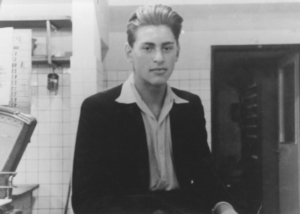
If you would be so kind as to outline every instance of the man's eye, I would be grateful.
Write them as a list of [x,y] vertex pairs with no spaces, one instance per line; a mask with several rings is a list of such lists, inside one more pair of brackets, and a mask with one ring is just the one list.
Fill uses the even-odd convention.
[[153,50],[153,47],[147,46],[145,47],[142,48],[142,49],[149,52]]
[[173,47],[171,46],[168,46],[164,47],[164,49],[165,51],[169,51],[173,50]]

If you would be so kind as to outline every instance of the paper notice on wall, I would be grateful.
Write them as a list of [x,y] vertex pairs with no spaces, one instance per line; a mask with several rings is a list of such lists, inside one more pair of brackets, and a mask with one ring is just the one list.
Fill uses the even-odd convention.
[[30,81],[31,79],[31,68],[32,70],[31,61],[31,54],[32,32],[29,28],[25,30],[14,30],[13,37],[12,60],[11,94],[9,106],[14,107],[25,113],[30,113],[31,95]]
[[21,111],[25,113],[30,113],[31,93],[30,87],[31,73],[31,54],[32,32],[30,29],[15,30],[12,28],[2,28],[0,31],[0,99],[0,105],[5,105],[16,108]]
[[14,29],[12,28],[3,28],[1,29],[0,30],[0,105],[9,105],[11,94],[11,88],[12,68],[12,57],[13,35]]

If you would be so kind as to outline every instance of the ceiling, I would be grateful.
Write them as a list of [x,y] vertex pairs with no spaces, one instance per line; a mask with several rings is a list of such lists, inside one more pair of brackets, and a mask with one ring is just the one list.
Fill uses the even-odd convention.
[[[185,5],[173,5],[172,8],[180,14],[184,19],[183,27],[185,31],[217,31],[234,29],[237,30],[245,30],[254,28],[259,30],[267,28],[281,28],[300,29],[300,25],[298,20],[300,20],[300,2],[298,3],[280,3],[258,4],[219,4]],[[131,6],[110,6],[110,32],[124,32],[126,28],[127,22],[132,13],[137,9],[137,6],[129,5]],[[288,21],[289,25],[285,26]]]

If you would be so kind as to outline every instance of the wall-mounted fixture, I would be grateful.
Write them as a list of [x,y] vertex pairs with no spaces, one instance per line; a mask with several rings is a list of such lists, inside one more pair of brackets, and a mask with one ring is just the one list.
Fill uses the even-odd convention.
[[56,96],[58,90],[58,86],[59,78],[58,74],[55,73],[53,68],[53,73],[48,74],[48,76],[47,87],[51,94],[51,92],[54,92]]

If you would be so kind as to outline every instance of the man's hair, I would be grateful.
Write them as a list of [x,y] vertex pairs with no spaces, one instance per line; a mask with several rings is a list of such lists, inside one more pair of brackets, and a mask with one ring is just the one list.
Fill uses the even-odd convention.
[[150,5],[148,6],[143,6],[138,8],[132,15],[127,26],[127,39],[130,46],[133,47],[133,45],[136,39],[136,35],[135,34],[139,27],[151,25],[157,25],[155,26],[163,25],[168,26],[171,30],[174,36],[177,43],[178,43],[179,37],[181,30],[183,19],[177,12],[173,11],[171,7],[164,5]]

